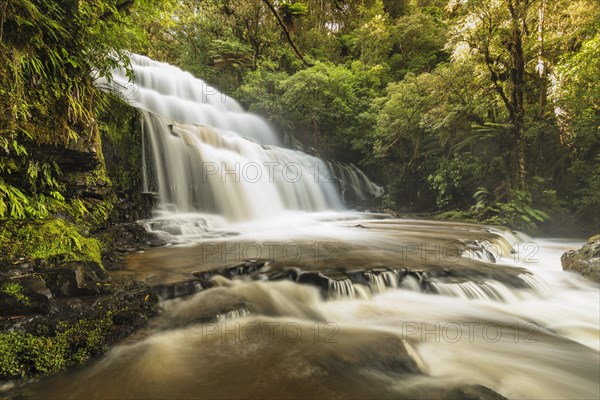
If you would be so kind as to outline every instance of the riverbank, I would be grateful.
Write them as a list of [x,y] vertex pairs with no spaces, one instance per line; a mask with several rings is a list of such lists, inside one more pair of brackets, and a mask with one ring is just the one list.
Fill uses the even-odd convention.
[[[212,269],[210,265],[200,265],[201,255],[197,247],[182,244],[136,252],[125,259],[158,271],[161,265],[178,275],[187,264],[200,268],[189,288],[172,284],[161,287],[162,304],[161,311],[133,339],[122,343],[99,360],[39,383],[18,386],[7,395],[30,399],[95,398],[169,398],[178,397],[249,398],[248,391],[261,398],[331,397],[337,395],[345,398],[480,399],[569,397],[599,392],[592,379],[598,367],[594,328],[598,324],[592,309],[598,294],[594,286],[574,274],[561,272],[559,261],[561,252],[573,247],[573,242],[534,240],[523,244],[538,243],[537,263],[530,264],[530,252],[520,254],[517,266],[514,252],[494,263],[469,237],[493,243],[498,234],[510,242],[515,238],[510,230],[488,232],[481,226],[435,222],[382,219],[356,221],[344,216],[339,221],[324,220],[317,230],[304,230],[296,222],[294,232],[279,232],[286,244],[297,244],[296,235],[311,239],[316,235],[330,235],[336,230],[351,245],[374,235],[382,248],[366,255],[360,248],[350,261],[341,257],[328,269],[319,266],[315,271],[287,261],[248,262]],[[469,254],[462,267],[442,260],[437,268],[431,250],[425,263],[418,264],[419,258],[385,255],[387,264],[398,268],[377,268],[361,263],[375,254],[393,250],[400,237],[432,244],[452,235]],[[257,240],[268,239],[267,232],[251,228]],[[243,243],[243,231],[229,239]],[[114,276],[125,274],[128,269],[108,271]],[[563,380],[553,378],[567,375],[571,378]],[[557,382],[548,387],[539,382]],[[301,392],[285,389],[303,387]],[[215,237],[204,240],[214,244]],[[553,360],[560,353],[560,363]],[[454,259],[455,253],[444,255]]]
[[114,225],[86,238],[72,223],[57,218],[41,221],[3,221],[0,239],[3,251],[0,263],[0,381],[23,379],[56,373],[68,368],[80,365],[102,354],[110,347],[146,324],[158,312],[158,299],[150,286],[134,279],[111,277],[109,269],[118,267],[120,259],[125,254],[164,244],[135,224]]
[[[454,282],[478,279],[497,279],[518,288],[527,284],[519,278],[520,270],[513,268],[462,265],[455,263],[419,263],[414,251],[401,262],[398,254],[388,260],[378,259],[377,245],[369,250],[369,244],[338,243],[333,254],[328,250],[327,254],[343,264],[357,266],[344,270],[326,262],[326,257],[305,259],[300,264],[288,261],[280,254],[279,261],[243,262],[239,259],[221,259],[216,239],[211,241],[211,250],[201,246],[178,248],[164,247],[168,242],[135,223],[114,224],[94,232],[91,237],[84,236],[71,224],[59,218],[45,221],[12,221],[3,223],[2,240],[3,255],[0,261],[0,353],[1,361],[0,380],[6,381],[56,373],[85,363],[104,353],[111,346],[143,327],[157,314],[159,300],[187,296],[212,286],[211,279],[217,275],[232,278],[248,277],[259,280],[288,280],[317,287],[325,295],[334,282],[346,282],[339,287],[389,279],[401,280],[408,276],[426,290],[439,279]],[[453,232],[448,230],[444,238],[445,223],[424,220],[394,219],[349,224],[353,231],[387,230],[390,222],[414,233],[402,236],[406,243],[416,243],[435,230],[437,243],[451,243]],[[458,254],[465,251],[481,251],[480,257],[486,256],[476,241],[492,235],[476,225],[464,224],[462,229],[471,229],[473,238],[451,249]],[[597,265],[597,254],[586,250],[598,241],[596,236],[582,252],[565,254],[562,259],[576,260],[577,265]],[[237,237],[238,244],[250,243],[254,246],[259,242]],[[227,308],[215,311],[207,320],[222,312],[233,311]],[[180,265],[185,260],[195,260],[190,266]],[[306,253],[310,245],[306,243],[299,249]],[[161,274],[161,264],[165,266],[165,274]]]

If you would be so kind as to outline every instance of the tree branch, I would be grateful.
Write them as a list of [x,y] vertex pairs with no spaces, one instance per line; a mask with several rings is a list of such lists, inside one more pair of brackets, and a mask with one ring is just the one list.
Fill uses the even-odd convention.
[[483,50],[486,65],[491,75],[491,79],[494,85],[495,90],[499,94],[503,101],[512,118],[513,114],[514,116],[515,111],[513,107],[504,90],[498,81],[498,75],[496,71],[492,67],[493,61],[489,53],[489,49],[485,48],[481,50]]
[[276,18],[285,35],[288,42],[298,56],[302,61],[307,68],[311,66],[304,58],[302,54],[293,41],[291,37],[287,28],[274,7],[269,0],[262,0],[265,5],[269,8],[271,12]]

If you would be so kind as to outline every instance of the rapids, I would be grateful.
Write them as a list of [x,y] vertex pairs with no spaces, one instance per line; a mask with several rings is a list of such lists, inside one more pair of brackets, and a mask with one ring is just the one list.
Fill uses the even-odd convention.
[[[146,154],[145,190],[158,194],[161,204],[155,218],[139,222],[170,242],[170,246],[130,256],[125,273],[136,275],[155,286],[195,281],[198,293],[162,302],[162,313],[144,330],[79,371],[72,371],[20,389],[22,396],[33,399],[336,398],[380,398],[399,399],[464,398],[494,399],[498,396],[482,386],[514,399],[597,399],[600,395],[600,293],[598,286],[560,268],[560,254],[580,245],[577,241],[534,239],[501,227],[392,218],[385,215],[345,211],[341,197],[349,187],[366,199],[382,195],[382,190],[354,166],[333,163],[284,147],[272,129],[259,117],[244,112],[236,101],[175,67],[132,54],[135,85],[128,82],[125,71],[115,70],[113,82],[102,81],[141,110]],[[232,280],[224,277],[227,268],[243,263],[255,269]]]

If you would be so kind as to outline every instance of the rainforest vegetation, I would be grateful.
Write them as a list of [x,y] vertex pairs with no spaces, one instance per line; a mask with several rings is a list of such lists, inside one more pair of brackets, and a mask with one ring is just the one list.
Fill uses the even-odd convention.
[[138,111],[101,87],[99,78],[110,80],[113,68],[127,65],[133,52],[181,67],[236,99],[246,108],[268,119],[289,145],[320,157],[358,165],[386,191],[384,197],[362,207],[387,212],[510,226],[528,232],[581,237],[600,230],[600,7],[596,0],[7,0],[0,0],[0,381],[54,372],[86,362],[146,323],[157,311],[158,299],[146,283],[113,280],[106,272],[122,255],[166,244],[152,237],[139,225],[116,224],[143,219],[155,200],[142,195],[142,143]]
[[600,226],[600,37],[600,8],[596,0],[311,0],[291,1],[263,0],[2,0],[0,7],[0,219],[49,218],[63,215],[93,225],[109,219],[114,202],[110,195],[86,195],[65,178],[72,165],[62,162],[54,149],[86,150],[96,155],[82,185],[111,187],[102,164],[102,136],[110,136],[109,116],[118,104],[93,84],[98,76],[110,77],[111,67],[127,62],[129,50],[184,68],[240,101],[248,109],[264,116],[290,141],[302,143],[306,152],[359,165],[387,190],[379,208],[412,213],[432,213],[441,218],[475,220],[507,225],[531,231],[548,220],[590,231]]

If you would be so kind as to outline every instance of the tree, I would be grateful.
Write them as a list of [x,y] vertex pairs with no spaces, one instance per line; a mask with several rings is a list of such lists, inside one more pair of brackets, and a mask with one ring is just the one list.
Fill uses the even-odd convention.
[[489,77],[494,89],[504,105],[508,115],[513,142],[514,166],[512,176],[507,176],[511,187],[513,178],[516,188],[525,189],[527,176],[526,151],[524,136],[525,124],[525,99],[524,94],[526,82],[526,64],[525,43],[530,32],[529,27],[534,0],[503,0],[501,1],[468,1],[457,7],[462,15],[455,29],[454,42],[458,49],[464,44],[477,58],[481,59],[489,71]]
[[600,153],[600,87],[598,83],[600,79],[600,32],[595,36],[584,42],[579,52],[567,55],[557,67],[558,84],[553,95],[553,100],[557,106],[563,141],[569,150],[570,172],[573,178],[570,183],[570,189],[578,195],[575,201],[577,208],[577,216],[583,220],[594,221],[596,225],[600,225],[600,218],[598,214],[600,207]]
[[318,63],[313,67],[300,71],[282,82],[279,88],[281,94],[278,101],[280,113],[288,123],[288,129],[292,129],[316,149],[328,155],[338,155],[348,161],[348,152],[351,148],[350,144],[361,135],[362,131],[359,116],[368,109],[368,105],[381,84],[380,77],[383,71],[381,67],[368,67],[360,62],[354,62],[350,67],[336,66],[330,64]]
[[[288,26],[281,18],[277,11],[271,2],[267,0],[262,0],[277,20],[288,42],[294,51],[306,66],[311,66],[304,58],[304,57],[294,42],[291,36],[289,31]],[[286,9],[288,12],[287,16],[290,23],[294,12],[301,15],[305,14],[305,9],[291,8],[293,6],[288,6],[287,8],[283,8],[284,12]]]

